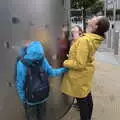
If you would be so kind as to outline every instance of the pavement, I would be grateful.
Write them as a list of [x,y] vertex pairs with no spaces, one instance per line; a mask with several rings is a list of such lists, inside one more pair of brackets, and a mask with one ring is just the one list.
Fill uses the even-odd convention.
[[96,55],[96,60],[103,62],[107,64],[118,65],[120,65],[120,55],[114,55],[113,53],[109,52],[97,52]]
[[102,44],[100,48],[98,50],[96,54],[96,60],[99,60],[105,62],[103,63],[107,63],[115,65],[120,65],[120,48],[119,50],[119,54],[118,55],[114,55],[114,50],[111,48],[107,48],[107,45],[106,44]]
[[[93,86],[93,91],[92,89],[94,104],[93,116],[92,120],[120,120],[120,80],[119,76],[120,72],[120,58],[118,55],[117,57],[115,56],[110,52],[99,52],[99,50],[96,54],[96,72],[94,77]],[[80,116],[78,110],[77,112],[75,108],[71,108],[71,109],[62,120],[80,120]]]

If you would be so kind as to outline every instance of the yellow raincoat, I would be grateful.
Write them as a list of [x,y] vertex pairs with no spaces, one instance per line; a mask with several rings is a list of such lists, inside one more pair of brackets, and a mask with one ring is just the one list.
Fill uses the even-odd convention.
[[74,97],[83,98],[87,96],[91,91],[92,82],[93,76],[95,70],[94,63],[94,55],[97,49],[100,45],[104,39],[104,38],[98,35],[90,33],[87,33],[83,35],[83,36],[78,38],[72,45],[69,52],[68,58],[69,59],[64,61],[64,67],[70,68],[69,69],[69,71],[64,75],[61,87],[62,92],[70,96]]

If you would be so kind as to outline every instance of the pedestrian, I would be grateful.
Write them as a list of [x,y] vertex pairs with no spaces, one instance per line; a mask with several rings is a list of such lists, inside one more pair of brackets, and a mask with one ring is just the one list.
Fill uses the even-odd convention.
[[95,17],[91,18],[93,19],[88,20],[87,33],[86,33],[77,39],[72,45],[69,52],[68,59],[64,61],[63,65],[69,69],[69,71],[68,72],[64,74],[64,76],[61,87],[61,90],[63,93],[73,97],[77,99],[77,102],[79,106],[80,110],[80,120],[91,120],[93,108],[93,103],[91,91],[92,85],[92,81],[95,70],[95,64],[94,66],[95,59],[94,61],[94,56],[97,50],[101,44],[105,37],[105,31],[106,33],[109,29],[110,24],[108,19],[106,17],[102,16],[99,16]]
[[[49,89],[48,81],[47,76],[50,77],[50,76],[53,77],[60,76],[65,72],[68,70],[66,68],[62,68],[54,69],[49,64],[44,54],[44,51],[42,46],[40,42],[36,41],[33,42],[27,43],[26,46],[24,46],[21,53],[22,57],[17,61],[16,76],[16,87],[18,95],[22,103],[25,107],[26,116],[27,120],[28,120],[32,117],[34,120],[35,118],[38,120],[46,120],[44,119],[45,113],[45,104],[48,99]],[[29,76],[29,80],[28,78]],[[43,90],[45,91],[42,91]]]
[[67,55],[69,50],[69,42],[68,38],[69,32],[68,34],[68,29],[67,25],[63,25],[62,30],[62,34],[59,40],[58,45],[59,49],[58,50],[58,56],[59,62],[60,66],[59,64],[60,67],[63,66],[63,61],[67,59]]

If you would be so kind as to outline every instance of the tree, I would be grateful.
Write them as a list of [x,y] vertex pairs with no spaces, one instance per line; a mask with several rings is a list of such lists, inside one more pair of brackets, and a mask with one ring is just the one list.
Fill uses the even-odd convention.
[[71,8],[78,9],[78,8],[82,8],[82,7],[87,9],[88,8],[92,6],[92,5],[98,1],[100,0],[71,0]]
[[95,3],[100,0],[71,0],[71,8],[77,9],[80,8],[80,9],[83,8],[83,20],[84,32],[86,29],[86,10],[90,7]]
[[91,11],[92,14],[97,14],[99,12],[103,12],[104,10],[104,1],[98,1],[94,4],[89,8],[88,7],[89,11]]

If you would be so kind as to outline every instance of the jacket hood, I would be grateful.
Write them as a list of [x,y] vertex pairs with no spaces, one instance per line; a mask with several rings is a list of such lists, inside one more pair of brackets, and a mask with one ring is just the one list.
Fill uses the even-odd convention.
[[96,34],[91,33],[90,33],[83,34],[89,38],[99,41],[103,41],[104,39],[105,38],[101,36]]
[[44,55],[44,51],[42,46],[40,42],[36,41],[33,41],[35,42],[31,42],[28,46],[27,48],[26,55],[25,54],[24,59],[31,60],[32,61],[36,60],[40,60],[43,59]]
[[101,36],[96,34],[91,33],[87,33],[86,32],[85,37],[89,42],[90,46],[92,47],[93,51],[96,51],[99,47],[103,41],[104,39],[105,38]]

